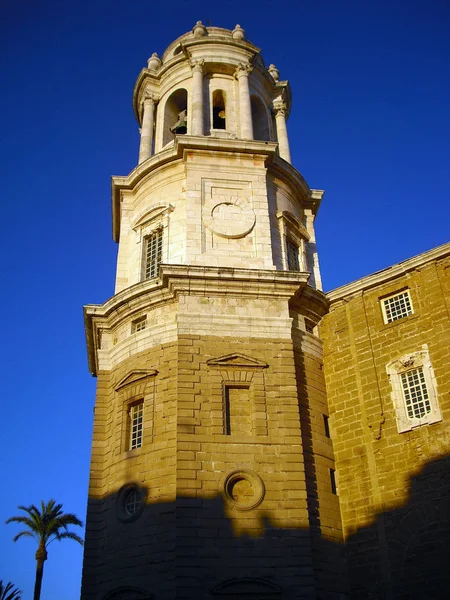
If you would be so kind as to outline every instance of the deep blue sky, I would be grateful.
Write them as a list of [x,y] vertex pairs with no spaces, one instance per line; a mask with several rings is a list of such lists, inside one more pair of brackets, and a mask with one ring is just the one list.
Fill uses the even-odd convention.
[[[3,492],[0,499],[0,577],[15,582],[30,599],[34,580],[34,546],[27,538],[13,545],[14,526],[1,524],[17,511],[16,506],[54,497],[84,520],[85,513],[95,381],[88,374],[81,306],[88,303],[101,303],[113,293],[116,246],[111,240],[110,175],[125,175],[137,164],[138,130],[131,108],[132,89],[137,75],[152,52],[161,53],[172,40],[192,28],[196,20],[231,29],[239,22],[252,42],[261,47],[267,64],[274,62],[293,87],[293,107],[288,125],[293,162],[312,187],[326,190],[316,227],[324,287],[328,290],[448,241],[450,138],[450,5],[448,0],[247,0],[207,1],[91,0],[1,0],[0,15],[2,216],[2,394],[3,400],[1,445]],[[46,600],[78,600],[82,550],[70,541],[51,545],[42,592]]]

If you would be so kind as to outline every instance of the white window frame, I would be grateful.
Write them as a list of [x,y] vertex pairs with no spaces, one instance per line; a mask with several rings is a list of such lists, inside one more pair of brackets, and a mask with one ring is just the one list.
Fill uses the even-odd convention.
[[[162,262],[163,248],[163,227],[158,227],[144,237],[143,244],[143,258],[142,279],[147,280],[154,279],[158,277],[159,266]],[[149,257],[148,250],[149,243],[154,239],[156,240],[156,246],[154,255],[150,256]]]
[[143,443],[143,431],[144,409],[144,400],[142,399],[128,405],[128,413],[129,435],[128,450],[131,451],[142,447]]
[[[410,292],[407,288],[396,293],[380,299],[381,306],[384,322],[386,324],[390,324],[414,314],[414,309]],[[407,314],[401,314],[391,319],[391,310],[387,305],[391,302],[398,298],[399,299],[404,296],[406,296],[408,300],[410,311],[403,311]]]
[[[427,345],[422,345],[422,350],[407,354],[387,364],[386,369],[392,388],[391,395],[395,409],[398,432],[402,433],[424,425],[429,425],[441,421],[442,417],[438,402],[438,396],[436,380],[432,366]],[[417,370],[423,372],[423,380],[427,393],[430,406],[429,412],[421,417],[409,416],[402,375]]]
[[147,315],[144,315],[132,321],[131,326],[131,334],[133,334],[138,333],[146,329],[147,325]]

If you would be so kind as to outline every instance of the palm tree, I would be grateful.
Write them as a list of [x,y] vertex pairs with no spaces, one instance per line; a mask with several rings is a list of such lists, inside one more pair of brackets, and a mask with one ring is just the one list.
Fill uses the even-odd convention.
[[10,581],[4,585],[2,580],[0,580],[0,600],[21,600],[21,596],[22,592],[13,586],[13,585]]
[[27,514],[24,516],[15,516],[8,519],[6,523],[16,522],[26,525],[27,529],[18,533],[13,539],[14,543],[23,536],[32,537],[38,542],[38,548],[35,555],[37,564],[34,592],[34,600],[39,600],[41,591],[44,566],[45,561],[48,557],[47,548],[50,543],[55,540],[72,539],[83,545],[83,540],[76,534],[68,530],[69,525],[83,526],[83,523],[73,513],[63,513],[62,508],[62,504],[56,504],[55,500],[51,500],[47,503],[41,502],[41,511],[34,504],[28,507],[20,506],[18,508]]

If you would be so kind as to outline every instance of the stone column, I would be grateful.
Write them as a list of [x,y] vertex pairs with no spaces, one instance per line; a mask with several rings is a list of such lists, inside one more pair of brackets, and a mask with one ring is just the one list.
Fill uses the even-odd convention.
[[241,138],[253,140],[253,127],[249,83],[248,79],[253,67],[249,65],[239,64],[239,65],[235,73],[239,83],[240,120]]
[[191,61],[192,75],[193,82],[192,83],[192,95],[191,104],[188,108],[188,113],[191,113],[190,119],[191,119],[191,135],[201,136],[204,135],[204,124],[203,91],[203,68],[204,60],[195,60]]
[[140,144],[138,165],[140,164],[152,155],[152,146],[153,140],[154,120],[155,98],[151,93],[145,96],[143,103],[143,113]]
[[288,136],[286,122],[286,112],[287,108],[284,103],[274,104],[274,109],[276,124],[277,135],[279,147],[279,156],[289,163],[291,163],[291,159],[290,152]]

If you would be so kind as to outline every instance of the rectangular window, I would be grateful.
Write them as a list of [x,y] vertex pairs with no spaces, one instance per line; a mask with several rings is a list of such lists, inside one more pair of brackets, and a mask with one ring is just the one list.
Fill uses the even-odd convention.
[[300,271],[299,258],[299,251],[297,246],[288,239],[286,243],[287,253],[287,257],[288,269],[292,271]]
[[251,407],[249,393],[249,388],[245,386],[231,386],[226,385],[224,389],[224,433],[228,435],[232,434],[251,435],[252,431],[251,412]]
[[329,426],[329,417],[325,415],[323,415],[324,425],[325,436],[328,438],[331,438]]
[[431,407],[429,395],[422,366],[417,368],[401,373],[401,379],[404,398],[408,417],[412,419],[415,418],[419,419],[422,418],[431,412]]
[[130,433],[129,444],[129,450],[140,448],[142,446],[143,430],[143,401],[141,401],[131,405],[129,408],[129,429]]
[[391,394],[395,409],[398,432],[402,433],[421,426],[434,424],[442,420],[438,399],[438,393],[436,381],[429,354],[428,347],[424,344],[421,350],[401,356],[386,365],[386,371],[390,380],[392,390]]
[[331,492],[336,495],[337,495],[337,490],[336,477],[335,470],[333,469],[329,469],[330,476]]
[[383,299],[382,304],[384,319],[385,323],[387,324],[410,315],[413,314],[413,310],[411,298],[408,290]]
[[162,242],[163,232],[161,228],[145,238],[144,263],[145,261],[144,278],[147,279],[151,279],[158,276],[158,268],[162,258]]
[[141,317],[140,318],[133,321],[132,320],[131,329],[131,333],[133,334],[141,331],[146,329],[147,319],[146,314],[145,316]]

